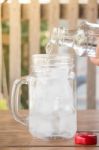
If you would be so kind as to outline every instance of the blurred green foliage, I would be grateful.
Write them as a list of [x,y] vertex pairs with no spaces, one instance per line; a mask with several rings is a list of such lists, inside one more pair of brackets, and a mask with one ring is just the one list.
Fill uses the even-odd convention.
[[8,34],[9,32],[9,22],[7,21],[3,21],[2,24],[2,32]]
[[40,30],[41,31],[40,34],[40,47],[41,53],[45,53],[45,47],[47,43],[48,39],[48,34],[47,36],[48,30],[48,25],[46,21],[44,20],[42,20]]
[[8,108],[7,104],[5,99],[0,99],[0,109],[3,110],[7,110]]

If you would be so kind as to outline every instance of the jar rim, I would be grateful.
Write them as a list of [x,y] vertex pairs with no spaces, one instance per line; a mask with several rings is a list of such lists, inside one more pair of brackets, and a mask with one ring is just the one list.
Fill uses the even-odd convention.
[[63,55],[56,55],[42,54],[35,54],[33,55],[32,56],[32,61],[33,65],[44,65],[42,66],[50,65],[49,61],[50,62],[53,62],[53,60],[55,64],[54,65],[58,64],[56,65],[61,64],[72,64],[74,60],[75,59],[69,56]]
[[69,56],[63,55],[57,55],[43,54],[33,54],[32,57],[32,59],[37,58],[44,58],[57,59],[63,59],[63,58],[71,60],[72,59],[73,61],[73,58],[68,55]]

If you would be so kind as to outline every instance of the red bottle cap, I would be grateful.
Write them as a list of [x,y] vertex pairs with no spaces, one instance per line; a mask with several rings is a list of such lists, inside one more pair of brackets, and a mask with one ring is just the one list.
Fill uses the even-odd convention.
[[97,135],[94,135],[96,134],[89,132],[85,132],[87,133],[76,133],[75,138],[75,144],[89,145],[93,145],[97,144]]

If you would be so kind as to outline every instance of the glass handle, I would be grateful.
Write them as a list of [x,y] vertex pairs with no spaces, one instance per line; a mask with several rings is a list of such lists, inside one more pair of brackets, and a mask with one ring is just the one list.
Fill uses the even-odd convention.
[[26,120],[27,119],[22,118],[20,114],[19,116],[18,106],[20,99],[19,92],[20,94],[20,89],[23,83],[24,84],[28,84],[29,82],[29,77],[27,76],[25,77],[23,77],[19,79],[15,80],[15,81],[12,88],[11,101],[11,108],[12,114],[15,120],[26,126],[27,125]]

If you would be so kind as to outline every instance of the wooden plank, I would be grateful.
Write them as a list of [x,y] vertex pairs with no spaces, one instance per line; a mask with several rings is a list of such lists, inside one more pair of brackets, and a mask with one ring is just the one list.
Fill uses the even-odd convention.
[[[77,27],[77,23],[79,15],[79,9],[78,4],[78,0],[73,1],[75,0],[70,0],[68,5],[67,8],[67,14],[68,24],[68,28],[71,29],[75,29]],[[72,57],[75,57],[76,57],[73,49],[72,51],[70,51]],[[75,62],[75,67],[76,65],[76,60]],[[65,11],[64,12],[65,14]],[[77,58],[75,58],[75,59],[76,59]]]
[[[70,140],[63,139],[45,140],[38,139],[31,136],[27,128],[13,120],[12,116],[9,111],[0,111],[0,147],[18,147],[16,148],[20,147],[24,149],[25,147],[29,148],[28,147],[32,148],[31,147],[50,147],[75,147],[74,139],[68,139]],[[98,117],[99,111],[99,110],[81,110],[83,111],[78,111],[78,128],[83,131],[89,130],[94,130],[94,129],[98,130],[96,133],[98,136],[99,138],[99,115]],[[99,140],[98,138],[98,142],[97,145],[99,149]],[[27,114],[27,111],[24,111],[23,114]],[[82,147],[82,145],[80,146],[79,144],[80,149]],[[90,127],[89,125],[90,122]],[[77,145],[76,146],[77,148]]]
[[31,59],[33,54],[38,53],[39,53],[40,45],[40,5],[38,0],[32,0],[32,1],[29,6],[29,60],[30,60],[29,64],[30,68],[30,73],[31,71],[31,65],[30,67],[31,63]]
[[[88,59],[87,70],[87,108],[89,109],[96,108],[96,68]],[[98,14],[97,8],[98,10],[97,5],[97,0],[89,0],[88,2],[86,16],[88,21],[92,22],[96,22],[97,18],[97,12]]]
[[66,9],[68,9],[67,13],[69,13],[67,15],[69,27],[71,29],[75,29],[77,26],[78,17],[79,11],[78,4],[78,0],[69,0],[68,8]]
[[20,77],[21,73],[21,31],[20,22],[21,24],[20,15],[20,5],[17,0],[13,0],[11,4],[10,2],[10,43],[9,47],[10,45],[10,48],[9,61],[10,59],[9,66],[10,64],[9,69],[9,76],[10,91],[11,93],[11,90],[13,82],[15,79]]
[[2,31],[1,18],[1,3],[0,6],[0,96],[2,92]]
[[[79,9],[78,0],[73,1],[75,0],[69,0],[69,3],[67,7],[67,12],[68,26],[69,29],[73,29],[77,28],[77,23],[79,15]],[[74,61],[75,67],[75,72],[77,75],[77,67],[76,69],[77,65],[77,59],[73,48],[72,50],[71,48],[70,53],[71,57],[74,57],[72,58],[76,61]]]
[[[79,9],[78,0],[73,1],[75,0],[69,0],[69,3],[67,7],[67,12],[68,26],[69,29],[73,29],[77,28],[77,22],[79,18]],[[70,56],[74,59],[74,63],[75,67],[74,69],[76,75],[77,73],[77,59],[74,49],[70,49]]]
[[[97,130],[98,134],[99,132],[99,110],[91,110],[87,109],[89,110],[80,110],[77,112],[78,116],[77,115],[78,125],[78,130],[81,131],[90,130],[88,131],[94,130],[92,131]],[[11,132],[9,133],[17,132],[15,133],[23,132],[21,133],[26,132],[26,133],[28,132],[26,128],[22,125],[17,122],[13,119],[12,114],[11,115],[9,111],[8,113],[8,109],[7,111],[0,111],[0,133],[3,132],[3,133],[6,132],[4,133]],[[23,117],[24,114],[24,116],[28,116],[28,111],[26,110],[21,110],[20,115],[21,113]],[[6,125],[8,125],[8,128],[6,128]],[[89,123],[90,121],[90,125],[89,127]],[[3,117],[4,116],[6,117]]]
[[77,147],[22,147],[24,148],[20,147],[6,147],[1,149],[4,150],[61,150],[59,149],[63,150],[67,150],[65,149],[72,150],[99,150],[99,147],[94,146],[94,147],[89,146],[88,148],[88,145],[86,149],[86,147],[79,147],[75,146]]
[[59,0],[51,0],[49,4],[49,12],[48,16],[49,18],[48,19],[49,31],[52,31],[53,27],[57,27],[59,24],[60,10]]

